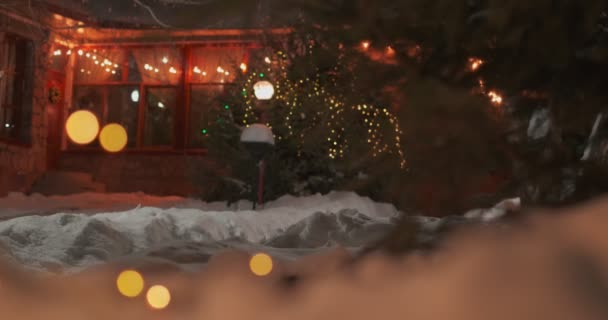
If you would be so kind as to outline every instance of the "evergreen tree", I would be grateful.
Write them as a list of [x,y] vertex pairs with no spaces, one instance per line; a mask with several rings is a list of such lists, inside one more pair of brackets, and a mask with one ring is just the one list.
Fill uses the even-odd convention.
[[[451,142],[440,139],[435,151],[418,149],[408,140],[405,144],[412,172],[420,175],[424,171],[442,185],[451,180],[455,190],[461,187],[475,169],[473,164],[512,158],[518,167],[515,184],[543,177],[555,177],[546,181],[548,185],[558,185],[562,168],[576,163],[575,146],[568,145],[569,136],[586,136],[598,111],[605,108],[607,96],[603,93],[608,59],[606,43],[606,2],[601,0],[580,1],[570,0],[545,1],[491,0],[432,0],[362,1],[298,1],[306,6],[308,15],[318,23],[340,33],[344,25],[348,25],[349,37],[370,40],[373,46],[391,45],[397,53],[397,64],[408,78],[400,115],[407,138],[448,136]],[[549,139],[536,146],[529,143],[507,144],[501,123],[511,125],[517,122],[517,117],[530,114],[537,105],[549,107],[553,127]],[[473,89],[479,89],[482,83],[487,95],[492,90],[503,98],[503,104],[493,121],[486,121],[467,95]],[[410,237],[402,235],[412,231],[405,221],[381,246],[395,252],[407,250]],[[475,72],[468,72],[461,67],[472,58],[484,63],[475,67]],[[449,146],[468,152],[469,156],[448,161],[454,154]],[[427,135],[408,135],[416,127]],[[458,199],[460,195],[453,191],[446,199]],[[587,175],[604,174],[596,168]],[[453,212],[446,203],[442,213]],[[554,156],[547,159],[544,155],[549,149]],[[597,179],[584,179],[598,186]],[[419,52],[414,60],[409,52]],[[433,153],[444,159],[431,159]],[[499,165],[508,168],[508,162]],[[448,114],[457,118],[449,119]]]

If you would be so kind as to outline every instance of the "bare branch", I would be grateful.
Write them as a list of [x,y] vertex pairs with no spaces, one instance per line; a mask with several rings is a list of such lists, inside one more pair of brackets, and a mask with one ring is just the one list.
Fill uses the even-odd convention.
[[209,1],[206,1],[202,3],[201,1],[185,0],[158,0],[161,2],[165,4],[171,4],[190,5],[195,5],[206,4],[210,2],[213,2],[213,0]]
[[139,0],[133,0],[134,2],[145,9],[149,12],[151,17],[160,25],[163,27],[168,28],[172,28],[171,26],[163,22],[159,19],[158,18],[154,12],[151,7],[143,3]]

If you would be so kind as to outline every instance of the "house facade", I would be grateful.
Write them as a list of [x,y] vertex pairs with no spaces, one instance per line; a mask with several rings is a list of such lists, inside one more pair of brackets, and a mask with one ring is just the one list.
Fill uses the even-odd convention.
[[[210,108],[216,108],[213,102],[216,95],[231,87],[236,74],[246,70],[249,55],[260,48],[261,29],[210,29],[186,30],[107,28],[82,23],[78,17],[61,12],[46,11],[35,19],[27,14],[0,9],[0,195],[11,191],[26,192],[36,191],[36,186],[45,176],[60,172],[77,172],[90,176],[102,189],[89,191],[129,192],[138,191],[163,195],[195,195],[205,186],[194,178],[206,170],[219,170],[219,166],[206,157],[206,127]],[[127,147],[121,153],[107,153],[96,141],[85,146],[72,143],[66,134],[65,123],[68,116],[77,110],[87,110],[95,114],[101,126],[116,122],[126,128],[128,139]],[[276,29],[273,33],[286,33],[290,31]]]

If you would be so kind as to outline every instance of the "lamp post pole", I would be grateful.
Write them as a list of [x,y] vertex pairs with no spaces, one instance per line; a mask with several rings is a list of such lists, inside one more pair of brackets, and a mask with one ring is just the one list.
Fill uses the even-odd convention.
[[[266,81],[260,81],[254,84],[254,92],[257,100],[256,106],[259,112],[259,117],[261,124],[265,126],[268,121],[267,116],[267,107],[268,109],[267,101],[272,99],[274,92],[274,87],[270,82]],[[258,163],[258,175],[257,202],[258,206],[262,206],[264,201],[264,186],[265,164],[265,160],[263,156]]]

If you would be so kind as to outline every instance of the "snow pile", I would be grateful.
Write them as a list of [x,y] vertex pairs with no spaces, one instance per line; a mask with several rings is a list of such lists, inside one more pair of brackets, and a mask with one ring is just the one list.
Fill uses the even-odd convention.
[[[138,207],[129,211],[88,214],[78,213],[60,213],[49,215],[24,216],[0,222],[0,240],[12,258],[26,265],[37,268],[84,267],[125,257],[152,256],[183,264],[201,264],[219,250],[230,248],[271,251],[275,247],[277,254],[288,258],[311,252],[307,250],[283,252],[279,249],[324,249],[338,245],[350,248],[357,248],[381,237],[390,230],[391,222],[399,213],[392,205],[375,203],[370,200],[351,193],[336,193],[325,196],[319,195],[301,198],[285,197],[268,204],[266,208],[258,211],[208,210],[221,205],[217,204],[206,204],[179,198],[155,198],[135,195],[130,198],[125,195],[100,195],[86,194],[81,196],[44,198],[35,196],[33,201],[45,212],[56,208],[60,200],[71,200],[70,206],[81,204],[88,209],[93,202],[99,207],[101,203],[110,203],[112,207],[122,200],[145,200],[166,206],[172,204],[179,208]],[[18,203],[18,199],[28,202],[26,197],[21,198],[12,196],[2,201]]]
[[276,144],[275,143],[274,136],[270,128],[265,125],[261,124],[253,124],[243,129],[241,134],[240,141],[245,142],[260,143],[264,143],[272,145]]
[[[184,268],[199,267],[220,251],[231,249],[268,252],[277,257],[288,260],[338,247],[354,251],[373,245],[391,232],[400,214],[393,205],[375,202],[350,192],[333,192],[327,195],[315,195],[304,197],[285,196],[267,204],[264,209],[256,211],[234,209],[223,203],[208,203],[176,197],[154,197],[141,194],[87,194],[53,197],[14,195],[0,200],[8,214],[21,216],[0,222],[0,241],[10,259],[33,268],[47,270],[77,270],[101,263],[123,259],[155,259],[177,264]],[[495,208],[473,210],[466,215],[441,218],[417,216],[405,217],[417,225],[416,238],[420,247],[433,247],[448,232],[459,226],[491,222],[520,207],[519,198],[502,201]],[[239,202],[235,206],[250,208],[250,203]]]
[[521,210],[521,198],[513,198],[504,200],[492,208],[488,209],[478,209],[472,210],[466,213],[463,217],[470,219],[475,219],[479,220],[483,222],[489,222],[497,220],[501,218],[510,212],[513,212]]
[[545,108],[544,109],[536,110],[531,117],[527,131],[527,134],[530,139],[536,140],[541,139],[547,136],[551,129],[552,124],[549,109]]

